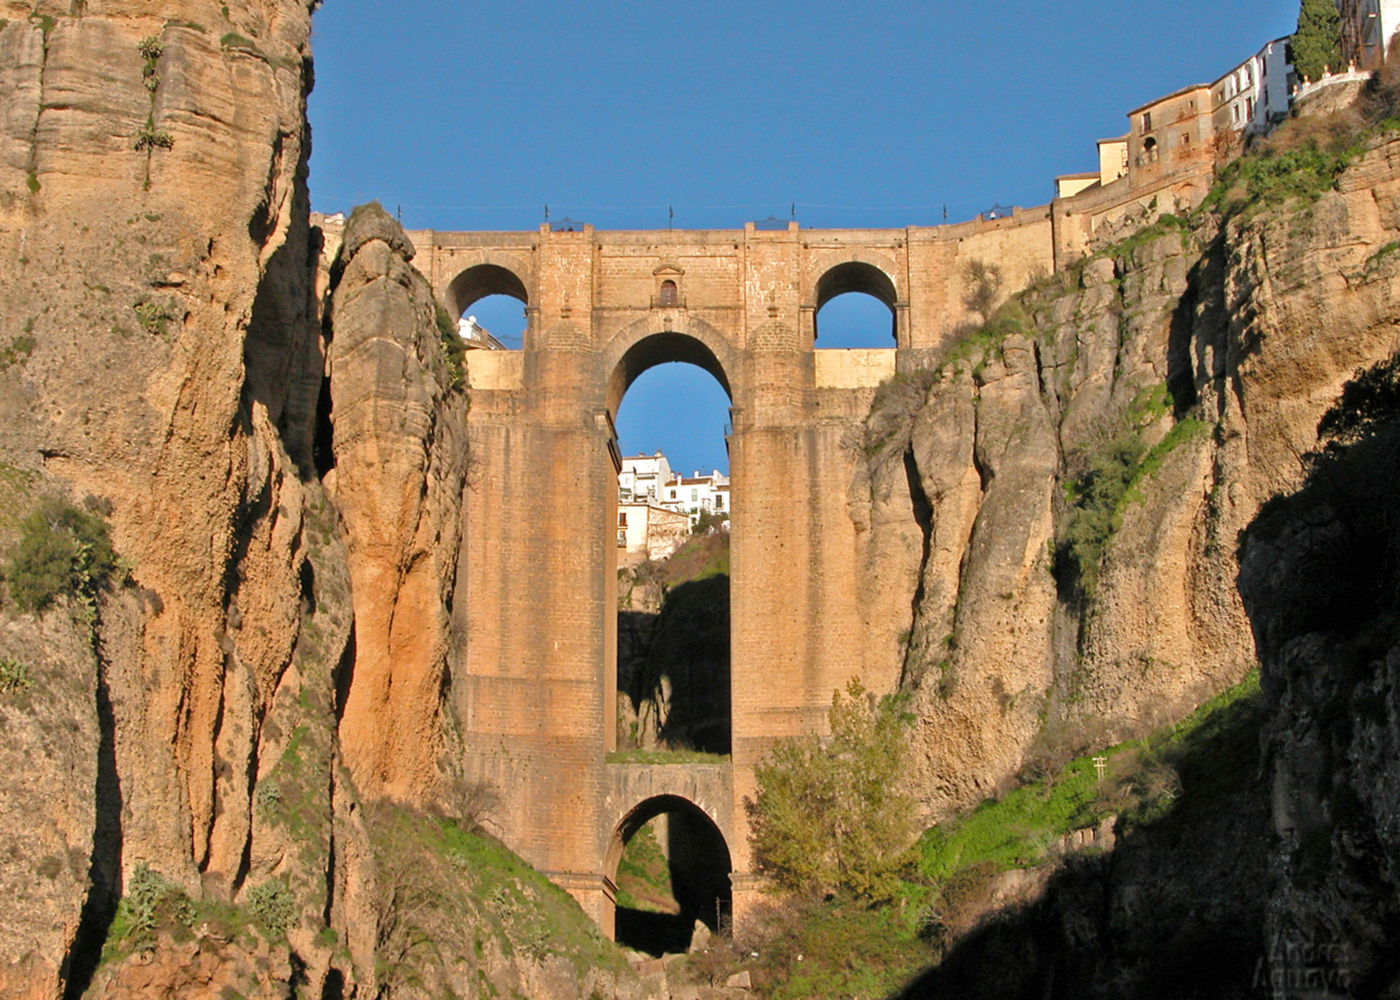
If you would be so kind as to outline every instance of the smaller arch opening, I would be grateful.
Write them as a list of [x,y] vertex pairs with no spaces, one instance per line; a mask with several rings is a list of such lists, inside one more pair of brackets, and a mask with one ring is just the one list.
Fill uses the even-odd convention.
[[820,348],[885,348],[897,345],[896,289],[890,277],[880,268],[864,262],[852,261],[832,267],[819,279],[816,291],[815,337]]
[[730,851],[718,826],[700,806],[680,796],[662,795],[644,801],[629,812],[616,829],[608,858],[608,870],[618,890],[615,937],[619,944],[654,956],[687,951],[697,921],[714,933],[728,933],[732,903]]
[[522,347],[527,318],[525,310],[529,303],[528,292],[521,278],[508,268],[493,264],[480,264],[466,269],[454,278],[446,292],[446,305],[452,317],[460,322],[470,317],[472,321],[464,326],[487,332],[507,348],[518,349]]
[[661,283],[660,288],[659,301],[661,306],[672,307],[678,305],[679,301],[679,291],[677,283],[673,280],[667,279]]

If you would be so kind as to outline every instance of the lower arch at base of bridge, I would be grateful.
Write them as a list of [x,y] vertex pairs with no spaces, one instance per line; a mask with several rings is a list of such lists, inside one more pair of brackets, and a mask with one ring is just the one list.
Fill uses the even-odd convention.
[[674,893],[680,906],[686,941],[695,919],[714,931],[727,930],[752,912],[769,881],[761,876],[732,869],[730,847],[734,833],[732,766],[725,764],[646,764],[618,763],[607,765],[607,812],[616,819],[608,831],[601,872],[544,872],[553,882],[570,893],[610,939],[619,940],[617,879],[618,869],[626,843],[654,818],[667,815],[669,844],[664,846],[671,868]]

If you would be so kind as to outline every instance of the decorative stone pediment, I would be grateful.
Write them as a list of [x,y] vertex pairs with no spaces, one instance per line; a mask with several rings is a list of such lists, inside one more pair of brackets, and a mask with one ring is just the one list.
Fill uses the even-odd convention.
[[658,267],[654,269],[653,275],[657,277],[674,277],[683,275],[686,271],[673,261],[663,261]]

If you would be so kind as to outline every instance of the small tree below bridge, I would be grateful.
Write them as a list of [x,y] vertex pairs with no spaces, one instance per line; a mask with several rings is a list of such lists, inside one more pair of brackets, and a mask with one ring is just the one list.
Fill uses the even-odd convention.
[[847,684],[845,697],[835,691],[829,715],[830,736],[810,734],[779,741],[765,761],[756,768],[757,793],[745,803],[751,826],[751,840],[756,866],[784,887],[801,892],[839,892],[874,902],[892,898],[915,831],[913,802],[898,788],[907,757],[906,729],[914,717],[905,711],[906,695],[877,699],[855,678]]

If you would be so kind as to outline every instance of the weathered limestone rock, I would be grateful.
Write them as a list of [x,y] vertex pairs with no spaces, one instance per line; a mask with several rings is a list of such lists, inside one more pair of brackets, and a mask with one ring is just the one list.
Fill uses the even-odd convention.
[[202,929],[192,940],[180,944],[164,939],[140,961],[126,962],[102,968],[94,983],[92,994],[113,1000],[145,1000],[155,998],[242,996],[250,1000],[283,1000],[290,995],[293,971],[287,947],[271,947],[261,940],[253,951],[245,950],[218,932],[210,933]]
[[[851,485],[850,511],[858,527],[870,527],[862,578],[870,645],[889,650],[888,635],[902,632],[907,645],[881,655],[899,658],[920,719],[913,784],[932,813],[969,805],[1037,759],[1103,746],[1177,718],[1243,676],[1253,661],[1247,618],[1234,586],[1236,538],[1265,500],[1302,482],[1304,453],[1316,447],[1316,422],[1352,373],[1400,348],[1393,322],[1400,313],[1400,268],[1384,249],[1400,238],[1400,142],[1376,142],[1318,203],[1231,221],[1223,233],[1206,223],[1131,240],[1024,296],[1027,336],[1012,333],[946,361],[912,406],[908,392],[879,396],[866,426],[867,460]],[[1091,603],[1079,607],[1056,578],[1055,550],[1071,510],[1065,484],[1103,443],[1124,432],[1135,435],[1145,456],[1113,518]]]
[[[89,631],[64,608],[55,608],[40,618],[0,614],[0,660],[12,665],[13,677],[0,684],[0,809],[0,893],[6,900],[4,926],[7,949],[0,967],[0,996],[19,998],[54,997],[62,975],[60,966],[79,924],[93,861],[111,862],[110,856],[93,857],[101,734],[97,708],[97,663]],[[99,878],[113,874],[106,870],[95,873]]]
[[1051,425],[1039,396],[1032,344],[1014,337],[1004,347],[1002,361],[988,364],[978,376],[977,435],[973,459],[985,486],[968,548],[954,630],[957,651],[944,690],[930,691],[927,719],[953,717],[958,748],[938,747],[931,754],[955,759],[964,755],[979,761],[973,781],[984,792],[1020,761],[1016,748],[1031,739],[1037,727],[1037,696],[1051,680],[1050,629],[1056,589],[1049,572],[1047,542],[1052,533],[1051,498],[1057,462]]
[[1251,526],[1243,543],[1239,583],[1258,642],[1268,719],[1264,734],[1272,793],[1272,896],[1269,909],[1270,963],[1276,977],[1309,972],[1356,995],[1389,996],[1400,987],[1390,931],[1400,916],[1400,669],[1400,633],[1395,612],[1400,585],[1400,528],[1395,515],[1395,496],[1400,487],[1400,415],[1392,412],[1382,426],[1317,468],[1300,491],[1270,503]]
[[347,545],[355,612],[354,662],[339,731],[346,761],[361,793],[420,803],[435,791],[444,739],[442,694],[453,637],[450,605],[455,579],[467,465],[464,395],[454,391],[435,322],[435,300],[427,281],[409,264],[413,249],[400,227],[376,204],[357,210],[346,229],[332,301],[333,340],[329,351],[336,468],[328,479],[340,512]]
[[[311,474],[311,445],[322,364],[305,183],[311,0],[188,0],[159,7],[122,0],[73,5],[0,3],[0,72],[6,100],[0,123],[0,309],[7,337],[31,337],[32,351],[0,374],[0,462],[38,475],[46,490],[97,497],[132,576],[131,586],[99,603],[96,629],[101,666],[85,668],[88,696],[69,787],[88,790],[87,816],[40,808],[12,828],[16,836],[50,839],[55,824],[74,825],[72,849],[85,851],[95,829],[117,839],[120,878],[96,879],[87,899],[69,892],[35,961],[51,971],[29,983],[37,996],[62,993],[55,969],[88,975],[123,880],[141,862],[161,872],[193,896],[244,900],[251,884],[278,877],[298,896],[298,924],[288,932],[317,992],[331,956],[309,945],[322,921],[314,890],[329,866],[328,822],[309,832],[256,814],[257,783],[292,747],[319,747],[318,771],[281,800],[329,818],[334,672],[349,631],[346,594],[334,594],[335,555],[316,556],[331,540],[310,538],[323,497]],[[12,967],[36,947],[23,925],[7,920],[0,932],[0,967]],[[106,754],[121,797],[99,795],[100,754]],[[17,730],[14,752],[39,753],[39,747]],[[90,719],[109,711],[100,739]]]

